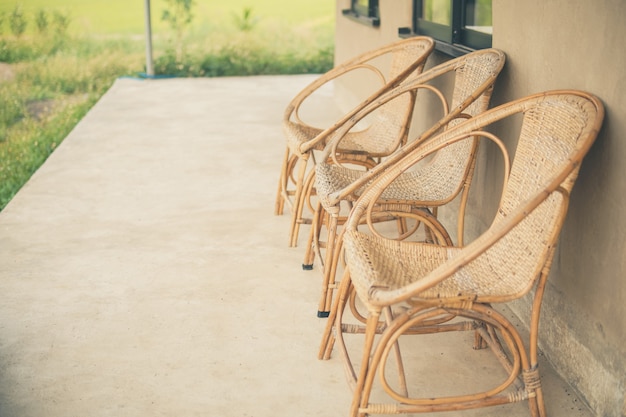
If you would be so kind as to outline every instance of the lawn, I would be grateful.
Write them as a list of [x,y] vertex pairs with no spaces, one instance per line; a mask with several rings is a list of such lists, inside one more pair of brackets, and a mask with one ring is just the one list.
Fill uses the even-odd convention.
[[[144,1],[138,0],[131,1],[125,0],[2,0],[0,4],[0,14],[4,13],[8,16],[18,3],[26,14],[33,14],[38,10],[62,10],[68,13],[72,20],[71,30],[83,34],[143,34],[145,30]],[[266,22],[278,21],[288,25],[313,24],[327,25],[332,24],[334,17],[334,0],[299,1],[289,0],[195,0],[192,29],[201,31],[205,28],[222,25],[232,20],[232,14],[241,14],[244,8],[251,8],[255,16]],[[167,26],[160,18],[166,6],[165,0],[151,0],[152,29],[157,33],[166,30]],[[5,26],[4,33],[9,30]]]

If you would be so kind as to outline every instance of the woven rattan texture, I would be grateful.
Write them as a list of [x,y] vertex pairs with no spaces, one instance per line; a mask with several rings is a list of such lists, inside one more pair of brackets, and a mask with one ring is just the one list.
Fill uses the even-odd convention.
[[[457,192],[467,171],[472,148],[471,139],[454,145],[439,152],[429,164],[403,175],[381,195],[382,199],[395,200],[410,200],[418,202],[437,202],[446,201]],[[447,73],[454,72],[454,86],[449,104],[452,113],[474,116],[487,110],[492,90],[487,80],[494,80],[502,67],[503,55],[496,50],[470,54],[430,70],[420,76],[431,84],[440,77],[444,77]],[[337,201],[333,193],[339,192],[365,175],[364,171],[342,166],[321,163],[316,164],[316,187],[318,196],[325,209],[330,211]],[[362,193],[357,190],[354,194],[341,196],[346,200],[354,201]],[[436,73],[436,78],[429,77],[429,72]],[[455,119],[450,124],[455,124],[464,119]],[[465,108],[460,105],[469,101],[469,105]],[[343,139],[339,144],[343,146]]]
[[[452,271],[448,279],[415,295],[420,298],[434,298],[457,297],[463,295],[474,296],[483,301],[502,301],[522,296],[528,292],[543,266],[548,252],[555,241],[566,211],[567,197],[577,174],[581,156],[581,137],[589,142],[590,128],[596,117],[596,107],[584,96],[551,94],[530,99],[522,105],[517,104],[524,117],[513,162],[497,215],[490,229],[465,248],[441,248],[431,245],[405,243],[374,237],[352,230],[347,233],[344,240],[347,260],[355,287],[364,301],[370,297],[372,288],[395,290],[417,281],[432,273],[446,260],[451,262],[496,236],[496,242],[458,270]],[[508,115],[506,105],[503,110],[498,109],[467,123],[468,129],[481,128]],[[528,212],[520,210],[532,199],[540,199],[541,203]],[[513,222],[512,218],[518,219],[504,233],[500,229],[501,224]],[[554,187],[554,178],[562,178],[556,191],[547,191],[549,186]],[[447,138],[445,133],[427,145],[436,146],[437,142]]]

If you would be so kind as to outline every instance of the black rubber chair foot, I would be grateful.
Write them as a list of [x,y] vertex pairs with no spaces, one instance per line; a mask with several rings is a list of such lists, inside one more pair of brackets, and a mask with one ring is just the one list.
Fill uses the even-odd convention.
[[302,269],[305,270],[313,270],[313,264],[302,264]]
[[318,311],[317,313],[317,317],[320,318],[325,318],[329,317],[330,311]]

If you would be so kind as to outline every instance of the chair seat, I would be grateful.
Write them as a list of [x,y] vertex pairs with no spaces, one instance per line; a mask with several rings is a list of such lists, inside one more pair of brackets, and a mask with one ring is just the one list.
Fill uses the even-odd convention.
[[[382,156],[390,154],[390,148],[388,144],[376,138],[375,132],[368,133],[366,129],[347,133],[343,138],[340,145],[337,150],[340,153],[347,153],[366,154],[370,156]],[[283,123],[283,130],[286,137],[288,145],[293,152],[298,154],[302,153],[301,145],[311,140],[311,137],[318,137],[323,131],[322,129],[288,121]],[[326,139],[315,144],[312,150],[323,150],[328,142],[335,136],[331,134]]]
[[[462,164],[454,164],[451,168],[449,162],[440,157],[417,169],[404,173],[384,189],[380,197],[380,202],[394,202],[407,203],[423,207],[438,205],[449,200],[461,183],[460,179],[465,168]],[[330,212],[337,203],[335,195],[356,182],[367,173],[363,170],[359,170],[335,164],[320,163],[316,164],[316,186],[317,194],[324,208]],[[369,185],[371,180],[351,194],[346,196],[341,200],[355,201]],[[471,148],[471,141],[454,145],[458,148],[464,147]],[[456,149],[460,152],[468,151],[465,149]]]
[[[371,290],[375,289],[379,292],[396,290],[423,279],[439,267],[458,256],[463,249],[416,242],[400,242],[354,231],[347,231],[344,240],[347,261],[351,269],[351,279],[360,297],[365,303],[370,298]],[[412,300],[435,301],[445,304],[447,299],[454,302],[461,298],[472,299],[479,302],[501,301],[515,297],[526,289],[519,284],[524,280],[502,278],[499,266],[488,259],[480,258],[441,282],[423,291]]]

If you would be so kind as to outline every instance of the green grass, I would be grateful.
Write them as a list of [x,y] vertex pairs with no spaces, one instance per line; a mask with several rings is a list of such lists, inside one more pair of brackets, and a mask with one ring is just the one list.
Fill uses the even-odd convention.
[[[87,34],[145,34],[145,22],[144,1],[138,0],[131,1],[127,0],[2,0],[0,4],[0,13],[4,12],[8,15],[19,3],[26,14],[31,15],[40,9],[53,10],[63,10],[72,17],[72,33]],[[286,24],[292,27],[299,25],[331,25],[334,20],[334,0],[297,1],[291,0],[196,0],[192,25],[194,31],[203,32],[212,27],[221,26],[231,21],[233,13],[239,14],[247,7],[251,8],[256,16],[266,22]],[[161,21],[161,15],[167,4],[162,0],[151,0],[152,27],[155,35],[163,34],[168,28],[165,22]],[[9,33],[6,21],[3,28],[4,33]],[[27,30],[32,31],[35,27],[31,24]]]
[[82,101],[76,104],[65,105],[44,123],[31,119],[25,121],[12,129],[6,141],[0,144],[0,210],[5,207],[28,179],[41,165],[86,113],[95,102],[93,96],[90,100]]
[[139,51],[133,52],[126,42],[108,40],[96,43],[81,39],[61,39],[57,40],[35,39],[21,41],[0,39],[0,51],[12,51],[13,62],[11,66],[14,72],[12,80],[0,82],[0,108],[7,110],[0,113],[0,210],[4,208],[22,186],[62,141],[70,131],[110,86],[118,76],[133,73],[141,68],[143,56]]
[[[98,99],[102,96],[118,77],[140,75],[145,69],[144,9],[142,1],[100,0],[0,0],[0,65],[9,64],[13,77],[6,81],[0,81],[0,211],[5,206]],[[320,73],[330,69],[333,59],[333,17],[334,1],[297,2],[289,0],[232,0],[227,2],[212,0],[197,0],[193,12],[194,18],[179,44],[172,29],[161,20],[165,0],[152,0],[153,44],[156,73],[184,77],[271,74]],[[66,31],[56,31],[51,24],[46,34],[38,33],[35,24],[37,13],[44,9],[50,17],[55,13],[70,14],[70,24]],[[28,24],[25,32],[17,37],[10,30],[10,16],[16,5],[20,5]]]

